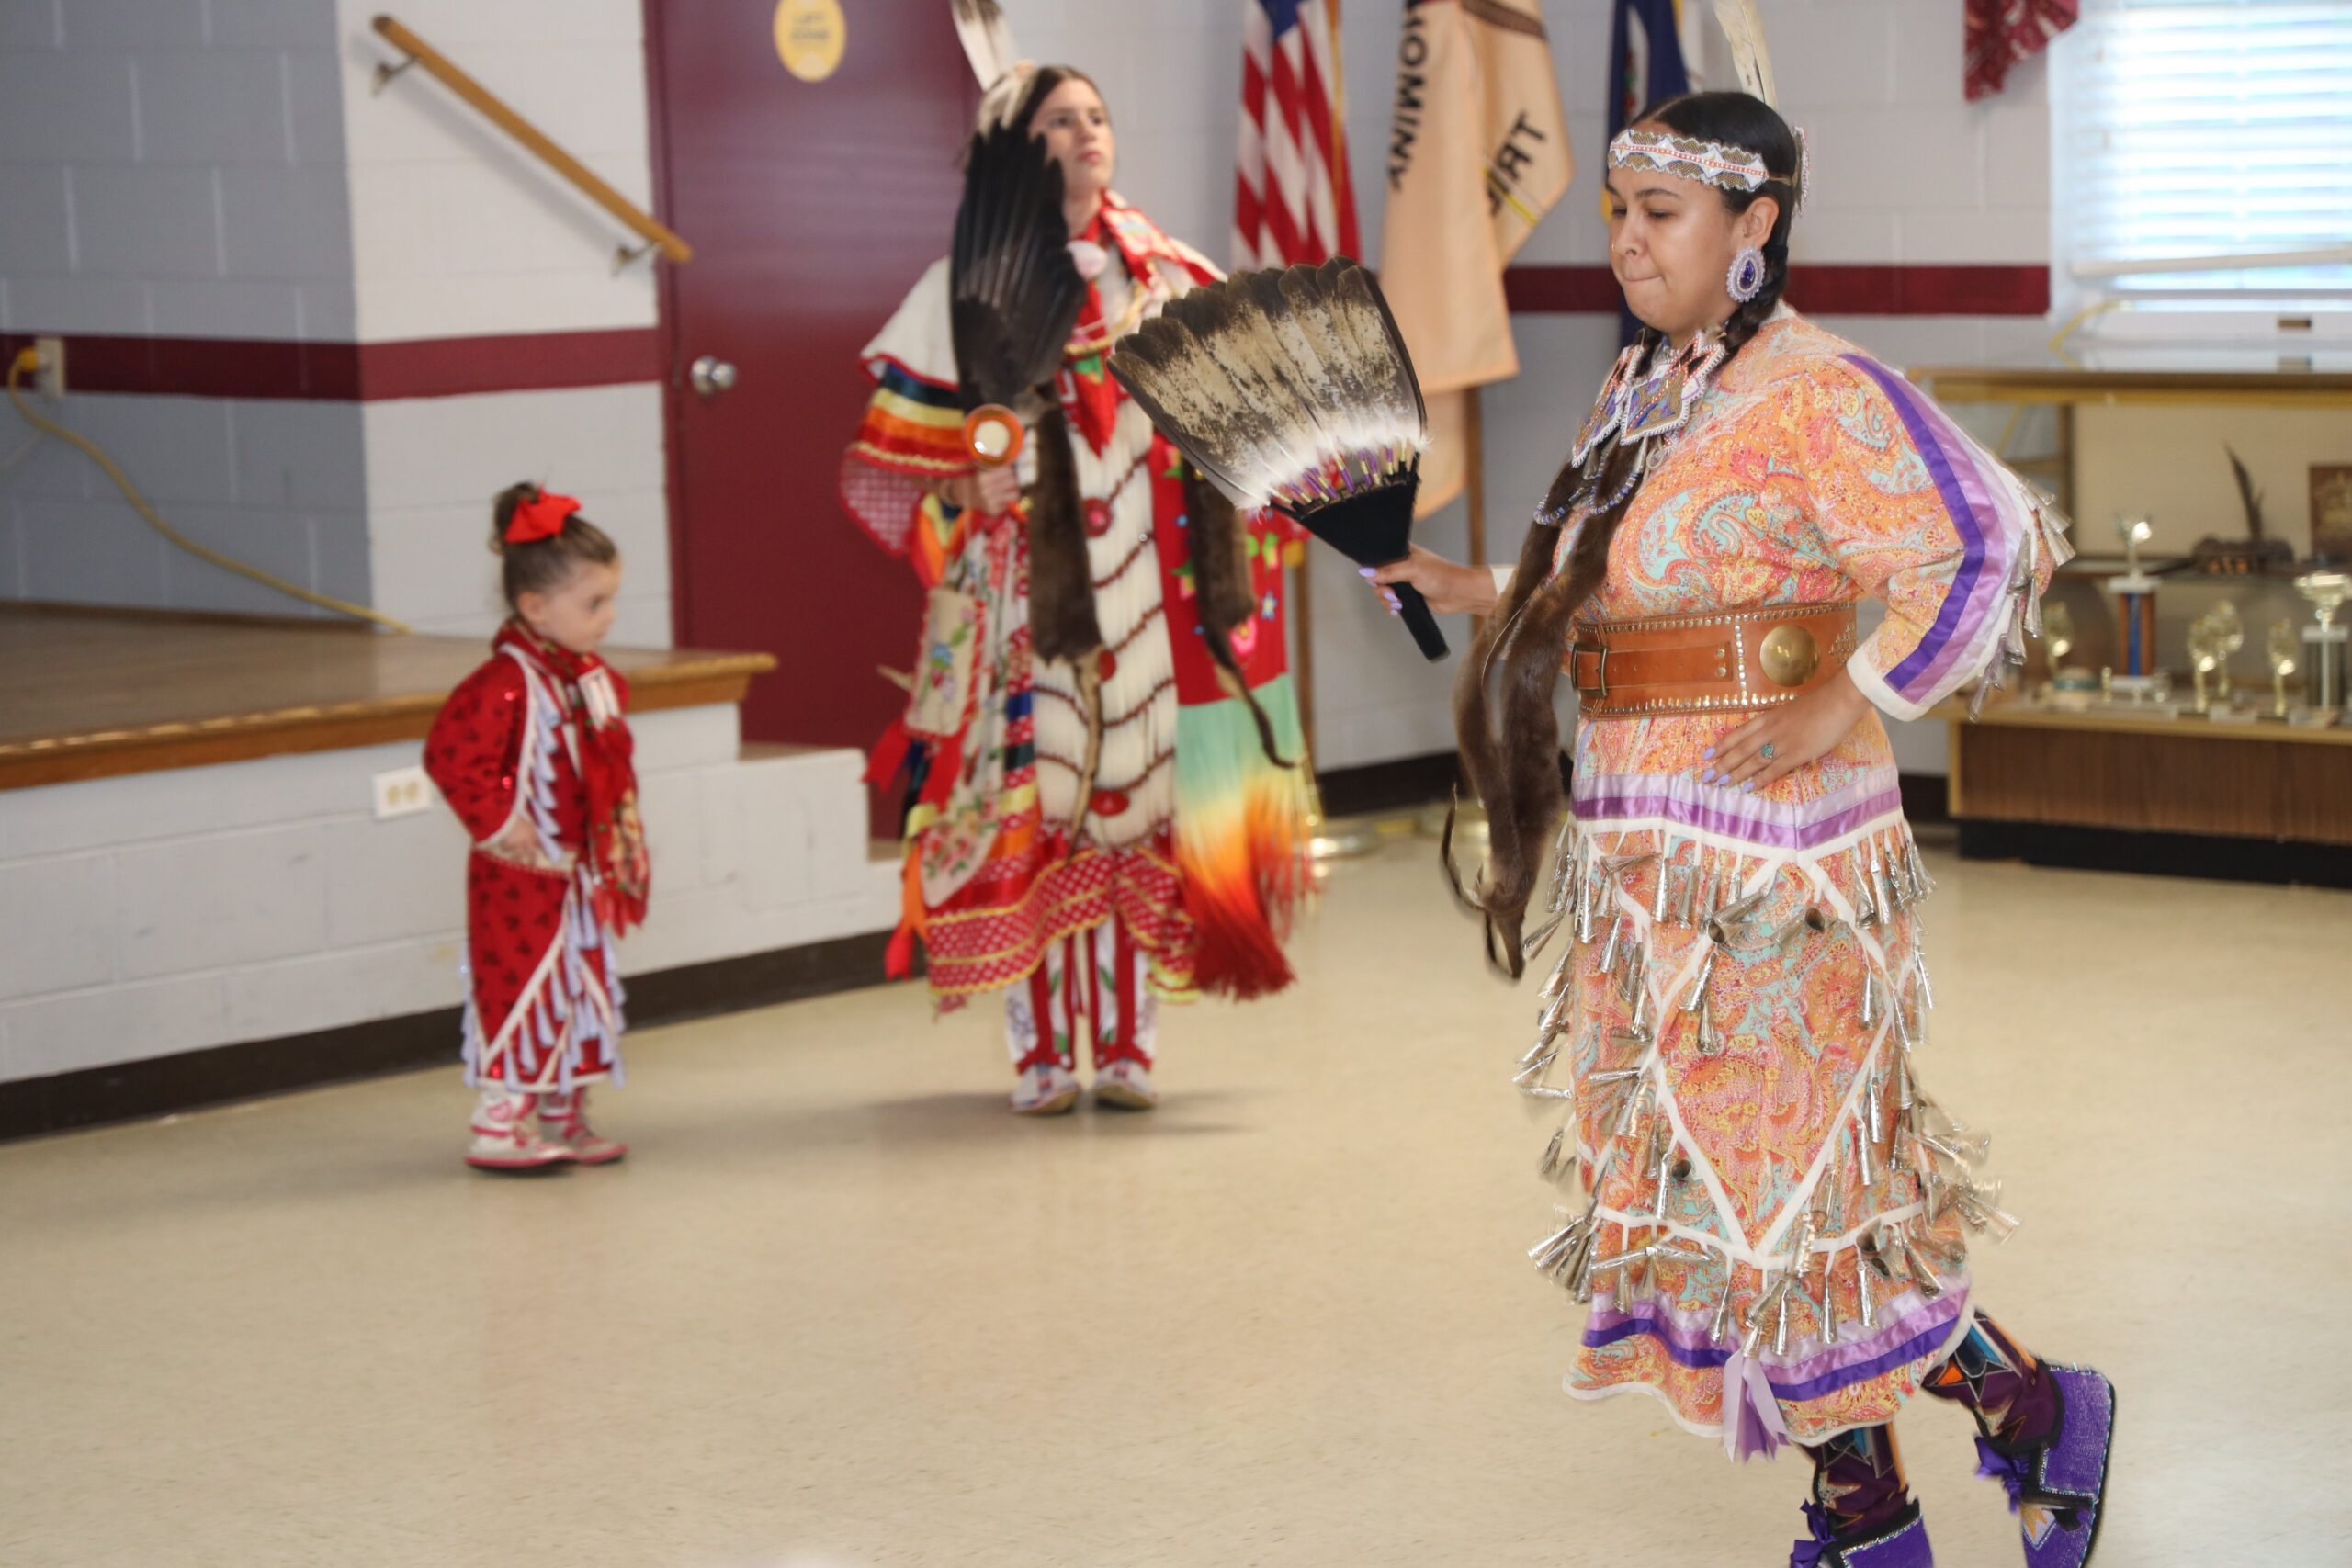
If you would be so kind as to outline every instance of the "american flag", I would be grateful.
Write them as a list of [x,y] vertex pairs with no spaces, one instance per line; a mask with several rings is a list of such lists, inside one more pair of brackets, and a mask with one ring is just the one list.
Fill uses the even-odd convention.
[[1336,254],[1360,254],[1343,123],[1344,101],[1337,47],[1340,0],[1245,0],[1242,103],[1233,259],[1237,270],[1318,262]]

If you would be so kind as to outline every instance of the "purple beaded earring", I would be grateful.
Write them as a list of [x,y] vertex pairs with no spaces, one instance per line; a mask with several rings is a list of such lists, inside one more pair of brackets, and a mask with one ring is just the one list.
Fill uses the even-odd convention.
[[1727,294],[1736,302],[1744,304],[1755,298],[1762,289],[1767,275],[1767,265],[1762,250],[1751,245],[1738,252],[1728,268],[1725,284]]

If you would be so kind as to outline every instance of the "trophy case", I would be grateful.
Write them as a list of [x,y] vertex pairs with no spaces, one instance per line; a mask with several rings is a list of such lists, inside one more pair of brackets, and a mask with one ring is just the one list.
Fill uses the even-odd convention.
[[[2081,348],[2008,365],[1915,367],[1910,374],[2073,516],[2076,557],[2059,570],[2024,680],[1967,724],[1965,701],[1950,704],[1948,800],[1967,856],[2352,887],[2352,714],[2346,709],[2352,563],[2333,558],[2315,515],[2306,541],[2300,493],[2271,498],[2230,442],[2290,429],[2317,459],[2352,433],[2352,352],[2299,355],[2148,345]],[[2086,458],[2084,435],[2131,410],[2151,411],[2150,431],[2130,456],[2152,470],[2138,476],[2112,452]],[[2193,497],[2169,478],[2188,464],[2201,487]],[[2264,451],[2276,492],[2278,441]]]

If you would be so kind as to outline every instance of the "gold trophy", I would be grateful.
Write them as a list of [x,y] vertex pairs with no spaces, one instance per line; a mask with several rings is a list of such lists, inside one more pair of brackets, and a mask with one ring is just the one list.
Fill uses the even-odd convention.
[[2318,625],[2303,628],[2301,640],[2310,646],[2306,658],[2306,691],[2315,721],[2322,722],[2345,704],[2345,658],[2347,637],[2352,637],[2352,629],[2335,625],[2335,614],[2352,594],[2352,574],[2323,571],[2305,574],[2293,580],[2298,592],[2316,607]]
[[2212,628],[2214,649],[2217,658],[2217,682],[2214,693],[2215,701],[2225,709],[2233,704],[2233,692],[2229,660],[2244,647],[2245,632],[2243,620],[2233,603],[2224,598],[2207,614]]
[[2070,612],[2064,603],[2052,601],[2045,605],[2042,612],[2043,638],[2053,674],[2075,646],[2075,630]]
[[2163,683],[2159,678],[2156,653],[2156,592],[2159,580],[2143,570],[2139,557],[2140,547],[2153,540],[2153,522],[2144,517],[2117,518],[2117,528],[2125,548],[2127,569],[2124,574],[2106,580],[2105,585],[2114,597],[2118,627],[2118,662],[2102,682],[2109,696],[2122,695],[2133,701],[2161,699]]
[[2210,612],[2192,623],[2188,638],[2193,674],[2193,711],[2200,716],[2210,716],[2211,709],[2208,679],[2222,663],[2220,649],[2222,631]]
[[2050,682],[2046,696],[2051,705],[2064,711],[2086,712],[2097,689],[2096,678],[2089,670],[2067,665],[2064,661],[2076,646],[2076,632],[2070,611],[2064,602],[2052,598],[2042,605],[2042,639],[2050,669]]
[[2292,622],[2283,618],[2273,623],[2267,633],[2266,647],[2267,659],[2272,673],[2273,701],[2270,717],[2282,720],[2290,716],[2286,691],[2286,677],[2295,671],[2301,639]]

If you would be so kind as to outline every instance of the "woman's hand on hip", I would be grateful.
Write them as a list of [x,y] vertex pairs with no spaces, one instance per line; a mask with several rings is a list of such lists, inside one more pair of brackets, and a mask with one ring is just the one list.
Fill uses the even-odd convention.
[[1393,615],[1400,608],[1391,585],[1407,582],[1419,592],[1434,613],[1486,615],[1493,612],[1499,599],[1494,576],[1488,568],[1459,565],[1415,545],[1406,558],[1383,567],[1360,569],[1361,574],[1381,593]]
[[1818,688],[1781,706],[1766,709],[1719,740],[1698,770],[1701,781],[1749,790],[1765,787],[1826,753],[1843,740],[1869,707],[1869,701],[1843,670]]

